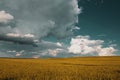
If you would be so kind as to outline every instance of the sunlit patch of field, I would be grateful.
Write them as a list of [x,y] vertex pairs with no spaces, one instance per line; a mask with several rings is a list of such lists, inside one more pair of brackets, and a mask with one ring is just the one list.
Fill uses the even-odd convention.
[[77,58],[59,58],[39,59],[15,59],[1,58],[0,61],[0,80],[120,80],[120,57],[79,57]]

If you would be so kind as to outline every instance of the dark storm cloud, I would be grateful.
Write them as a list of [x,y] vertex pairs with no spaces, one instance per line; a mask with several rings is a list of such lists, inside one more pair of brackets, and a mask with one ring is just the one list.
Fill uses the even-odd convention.
[[[74,29],[74,24],[78,22],[78,14],[80,13],[80,9],[78,7],[77,0],[35,0],[0,0],[0,51],[3,53],[5,53],[4,56],[10,56],[14,57],[18,56],[27,57],[34,57],[34,55],[41,56],[45,56],[45,54],[51,56],[54,55],[52,52],[61,51],[62,47],[63,48],[60,43],[55,44],[57,43],[43,41],[39,43],[36,43],[40,46],[38,47],[34,47],[26,44],[34,44],[34,40],[36,42],[39,38],[40,40],[44,37],[48,36],[52,36],[58,38],[64,38],[73,35],[72,29]],[[12,44],[14,43],[20,43],[18,44]],[[25,44],[23,45],[18,45],[20,44]],[[24,50],[24,52],[20,52]],[[50,51],[51,53],[50,55],[49,55]],[[27,34],[27,38],[26,36]]]
[[37,45],[34,39],[35,38],[31,38],[22,36],[12,36],[4,35],[0,35],[0,41],[3,41],[12,42],[16,44],[18,44],[25,45],[23,44],[28,45],[34,45],[32,46],[37,47]]
[[59,1],[55,0],[18,0],[0,0],[0,15],[1,13],[0,18],[0,40],[2,40],[16,43],[25,44],[33,44],[33,40],[24,39],[20,37],[19,37],[5,36],[6,34],[11,33],[22,35],[30,34],[34,35],[35,38],[40,39],[43,37],[49,36],[53,36],[57,38],[65,38],[65,37],[73,35],[72,29],[74,29],[74,24],[77,23],[78,17],[77,19],[77,15],[80,13],[80,9],[78,8],[77,1],[75,0],[64,1],[64,0]]
[[15,32],[24,33],[22,34],[32,33],[38,37],[40,38],[42,37],[49,36],[53,36],[59,38],[61,38],[69,36],[73,34],[74,33],[70,30],[74,27],[74,25],[77,21],[77,16],[80,12],[80,9],[78,8],[77,1],[75,0],[71,0],[67,1],[63,0],[57,1],[59,0],[1,0],[1,4],[5,4],[3,5],[1,5],[2,9],[5,10],[11,14],[17,22],[16,29],[18,30]]

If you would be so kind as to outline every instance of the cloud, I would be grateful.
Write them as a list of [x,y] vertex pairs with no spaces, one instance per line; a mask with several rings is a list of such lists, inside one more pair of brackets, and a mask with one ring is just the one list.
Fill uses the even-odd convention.
[[9,53],[15,53],[17,51],[13,50],[11,52],[11,50],[6,51]]
[[53,50],[49,49],[48,48],[48,53],[52,56],[57,56],[60,51],[62,51],[62,49],[58,48]]
[[[1,0],[1,4],[5,4],[4,5],[0,5],[1,8],[12,14],[11,16],[9,13],[9,19],[13,19],[12,15],[13,15],[16,22],[16,28],[13,29],[20,33],[27,34],[31,33],[35,35],[36,37],[40,38],[48,36],[53,36],[57,38],[65,38],[65,37],[73,35],[73,31],[72,33],[71,28],[75,27],[74,24],[78,22],[78,14],[81,13],[81,9],[78,8],[78,4],[77,0],[67,0],[69,1],[63,0],[59,0],[61,1],[55,0],[22,0]],[[4,13],[6,12],[1,12]]]
[[14,19],[14,17],[10,14],[3,10],[1,11],[0,12],[0,35],[5,34],[12,31],[12,27],[15,27],[16,25]]
[[0,11],[0,23],[7,23],[14,19],[14,18],[11,14],[7,13],[4,11]]
[[[60,51],[61,50],[65,48],[62,46],[60,46],[60,42],[56,42],[58,43],[54,42],[50,42],[41,40],[41,42],[37,44],[38,46],[39,47],[35,47],[26,45],[22,45],[14,44],[14,45],[10,43],[4,43],[3,41],[1,45],[3,50],[0,50],[5,54],[9,56],[10,55],[13,57],[30,58],[34,57],[32,58],[39,57],[60,57],[58,56],[57,56]],[[59,45],[57,44],[59,43]]]
[[70,46],[71,47],[68,47],[69,52],[75,54],[80,54],[85,55],[89,54],[93,55],[91,54],[96,54],[100,56],[111,56],[115,54],[113,53],[117,51],[116,50],[114,47],[109,46],[104,48],[103,45],[104,41],[102,40],[91,40],[89,36],[78,36],[76,37],[71,39]]
[[[101,56],[112,56],[116,55],[114,54],[117,50],[112,46],[109,45],[108,47],[103,47],[104,41],[102,40],[91,40],[89,36],[78,36],[76,37],[71,39],[70,46],[64,43],[58,42],[53,42],[41,40],[41,42],[37,44],[38,46],[39,47],[35,47],[26,45],[21,45],[13,44],[15,45],[7,44],[6,43],[7,47],[3,45],[1,43],[1,45],[3,50],[0,51],[5,52],[6,57],[7,56],[11,55],[9,56],[13,57],[30,58],[48,57],[72,57],[76,56],[89,55],[94,56],[92,55]],[[8,50],[7,51],[7,52],[4,51]]]
[[[1,19],[0,28],[0,41],[4,41],[16,43],[20,44],[22,43],[26,45],[28,45],[25,43],[29,43],[32,44],[35,42],[40,42],[38,41],[43,39],[42,38],[51,36],[57,38],[65,38],[74,34],[73,33],[71,30],[72,29],[76,26],[75,25],[78,21],[78,15],[81,11],[82,10],[78,8],[78,5],[77,0],[71,0],[67,1],[63,0],[58,1],[58,0],[20,0],[0,0],[0,1],[2,5],[0,5],[0,10],[1,16],[0,21]],[[0,47],[8,48],[8,45],[12,45],[14,44],[9,44],[4,42],[5,45]],[[57,43],[58,46],[63,46],[59,43]],[[14,46],[10,46],[12,47],[16,49],[16,47]],[[43,47],[45,46],[43,45],[42,45]],[[22,44],[21,47],[23,46]]]
[[21,56],[21,55],[22,54],[18,53],[17,52],[16,57]]
[[[78,16],[81,12],[82,8],[78,8],[78,4],[77,0],[0,0],[0,49],[0,57],[6,56],[7,57],[16,57],[29,58],[34,57],[32,58],[47,57],[68,57],[75,56],[80,54],[81,55],[96,54],[100,56],[107,55],[113,55],[113,54],[116,50],[113,46],[103,47],[104,40],[91,40],[89,36],[78,36],[74,38],[71,39],[70,47],[68,42],[67,45],[63,40],[63,42],[58,39],[64,39],[72,36],[74,30],[79,30],[80,28],[75,25],[78,21]],[[53,40],[48,37],[51,37],[57,39],[56,41]],[[44,38],[49,38],[48,41],[45,41]],[[69,39],[66,40],[69,42]],[[34,46],[38,45],[37,46],[37,47]]]
[[25,51],[26,50],[21,50],[20,52],[16,52],[16,55],[14,56],[18,57],[22,55]]
[[[27,0],[1,0],[1,4],[3,4],[4,5],[0,5],[1,9],[6,11],[1,11],[2,15],[6,15],[7,17],[8,18],[4,17],[2,19],[2,23],[4,19],[4,22],[13,19],[16,21],[16,28],[12,31],[17,30],[15,31],[21,33],[26,34],[32,33],[36,36],[40,38],[41,37],[52,36],[60,38],[66,37],[72,35],[71,29],[78,20],[78,15],[81,11],[82,10],[78,8],[78,5],[77,0],[71,0],[67,1],[63,0],[60,1],[56,0],[33,0],[35,1]],[[8,13],[4,12],[7,11]],[[10,13],[12,14],[9,14]]]
[[98,55],[101,56],[115,56],[115,54],[112,54],[117,51],[114,47],[109,47],[103,48],[100,46],[98,46],[97,49]]
[[80,28],[76,26],[77,27],[75,27],[72,29],[79,30],[80,30]]
[[57,42],[56,45],[62,47],[62,44],[59,42]]
[[22,44],[28,45],[32,45],[37,47],[37,44],[36,43],[40,41],[36,41],[38,40],[34,38],[34,35],[30,34],[20,35],[22,34],[14,33],[8,33],[4,35],[0,35],[0,41],[5,41],[3,42],[7,41],[5,42],[11,42],[15,44],[19,44],[24,45]]
[[6,53],[0,51],[0,57],[14,57],[10,54],[6,54],[8,53],[4,54]]
[[24,35],[16,33],[7,33],[6,36],[9,37],[15,37],[28,38],[34,38],[34,35],[32,34],[24,34]]

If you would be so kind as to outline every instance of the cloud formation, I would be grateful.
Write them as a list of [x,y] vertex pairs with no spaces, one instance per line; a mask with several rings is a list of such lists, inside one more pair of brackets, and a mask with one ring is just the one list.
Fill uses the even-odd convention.
[[10,33],[6,33],[8,34],[3,35],[5,34],[0,35],[0,41],[4,41],[9,42],[16,44],[19,44],[24,45],[22,44],[28,45],[32,45],[37,47],[37,44],[35,43],[40,42],[38,40],[34,38],[34,35],[30,34],[20,35],[22,34]]
[[0,11],[0,23],[5,23],[5,24],[9,22],[14,19],[14,17],[8,13],[7,13],[4,11]]
[[[73,35],[73,32],[70,30],[75,27],[74,24],[77,23],[78,19],[78,14],[79,14],[81,10],[78,7],[78,5],[77,0],[71,0],[67,1],[63,0],[58,1],[58,0],[17,0],[0,0],[0,40],[3,41],[11,42],[15,43],[24,44],[24,45],[13,44],[4,42],[1,42],[1,46],[0,47],[5,48],[4,49],[0,51],[6,52],[5,51],[16,51],[14,52],[7,52],[8,53],[12,53],[12,54],[17,52],[16,56],[20,56],[22,55],[19,55],[20,51],[24,50],[29,53],[31,52],[28,51],[34,52],[32,53],[37,52],[37,53],[42,52],[46,50],[49,52],[50,49],[49,48],[52,50],[58,47],[62,47],[62,44],[58,42],[59,43],[44,42],[44,41],[38,44],[40,46],[39,48],[35,48],[32,50],[30,50],[31,46],[27,46],[27,44],[33,44],[40,39],[45,37],[52,36],[58,38],[64,38]],[[17,49],[16,47],[17,45]],[[31,54],[27,54],[29,55]],[[26,56],[25,54],[24,56]]]
[[[2,8],[13,15],[6,13],[4,12],[6,11],[1,11],[2,14],[6,14],[8,18],[9,19],[13,19],[13,16],[16,18],[14,18],[17,23],[16,22],[16,27],[15,29],[17,33],[28,34],[30,33],[36,35],[36,37],[41,38],[41,37],[52,36],[59,38],[63,38],[71,35],[74,33],[71,30],[71,29],[78,20],[78,16],[77,16],[81,11],[78,7],[78,5],[77,0],[71,0],[67,1],[63,0],[58,1],[58,0],[25,0],[1,0],[1,4],[5,4],[1,6],[0,7],[4,7]],[[4,18],[6,18],[5,16]]]
[[[79,30],[80,28],[75,25],[78,21],[78,16],[81,12],[81,8],[78,8],[78,4],[77,0],[0,0],[0,57],[18,57],[27,58],[52,57],[69,57],[79,55],[84,55],[95,54],[101,56],[113,55],[113,54],[116,50],[113,46],[103,47],[104,40],[91,40],[89,36],[78,36],[74,38],[72,38],[70,43],[66,44],[63,40],[63,42],[58,39],[63,39],[68,37],[74,35],[73,32],[75,30]],[[52,37],[58,40],[54,41],[50,39],[47,42],[43,39],[47,37],[47,38]],[[37,47],[33,47],[36,45],[37,43]]]
[[34,35],[32,34],[27,34],[23,35],[16,33],[7,33],[6,36],[11,37],[15,37],[28,38],[34,38]]
[[109,46],[107,47],[103,47],[103,45],[104,41],[102,40],[92,40],[91,41],[90,36],[78,36],[76,37],[71,39],[70,46],[68,49],[70,53],[77,54],[83,54],[81,55],[92,54],[90,55],[96,54],[100,56],[110,56],[114,55],[114,52],[118,51],[113,47]]
[[0,12],[0,34],[4,34],[12,31],[12,27],[15,27],[14,18],[12,15],[3,10],[1,11]]

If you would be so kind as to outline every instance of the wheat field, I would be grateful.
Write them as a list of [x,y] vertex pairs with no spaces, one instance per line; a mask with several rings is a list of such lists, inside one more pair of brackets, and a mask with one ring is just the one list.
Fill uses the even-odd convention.
[[75,58],[56,58],[38,59],[18,59],[12,58],[14,59],[4,58],[0,58],[0,80],[120,80],[120,57],[77,57]]

